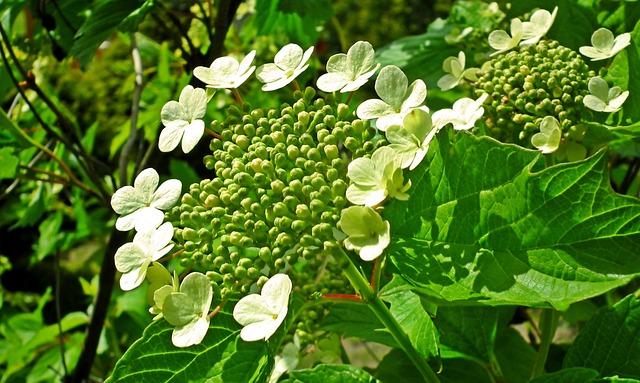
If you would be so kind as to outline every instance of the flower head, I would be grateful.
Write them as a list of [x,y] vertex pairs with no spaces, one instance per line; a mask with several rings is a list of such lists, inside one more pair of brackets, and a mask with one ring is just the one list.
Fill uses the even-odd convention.
[[173,235],[173,228],[170,222],[166,222],[156,229],[136,233],[132,242],[126,243],[117,250],[114,258],[116,269],[123,273],[120,280],[120,285],[122,289],[126,291],[131,290],[139,286],[145,278],[149,265],[169,252],[174,245],[169,243]]
[[376,206],[388,197],[404,200],[408,199],[406,192],[411,185],[410,181],[405,185],[402,170],[402,160],[392,148],[385,146],[376,150],[370,158],[361,157],[356,159],[349,164],[347,175],[353,183],[348,188],[346,192],[346,196],[349,201],[355,204],[360,204],[370,206]]
[[497,30],[490,33],[488,40],[490,46],[498,51],[496,51],[489,56],[494,56],[512,49],[518,46],[523,36],[523,26],[521,21],[516,18],[511,21],[510,31],[512,35],[509,35],[505,30]]
[[479,70],[478,68],[469,68],[465,70],[465,53],[460,51],[457,58],[452,56],[445,59],[443,63],[443,70],[447,73],[439,79],[437,85],[444,91],[452,89],[465,79],[472,81],[477,81],[477,77],[476,75]]
[[259,67],[256,71],[256,76],[260,81],[264,83],[262,90],[267,91],[277,90],[289,84],[308,67],[307,61],[309,60],[313,51],[313,46],[303,52],[302,48],[295,44],[287,44],[275,56],[274,63],[265,64]]
[[168,152],[176,148],[178,144],[182,140],[182,149],[184,153],[188,153],[193,149],[204,133],[205,127],[204,122],[200,118],[204,116],[206,112],[207,97],[205,89],[195,88],[188,84],[182,91],[178,101],[170,101],[163,106],[161,113],[161,119],[165,128],[161,131],[159,139],[159,149],[163,152]]
[[387,129],[386,137],[390,144],[389,146],[402,158],[400,167],[405,168],[409,167],[409,170],[413,170],[423,159],[427,152],[429,144],[434,137],[438,130],[433,124],[430,115],[420,108],[416,108],[407,114],[403,121],[403,125],[393,125]]
[[193,73],[195,77],[206,83],[207,88],[213,88],[218,89],[223,88],[232,89],[238,87],[247,80],[249,76],[253,73],[256,67],[251,65],[257,52],[253,50],[240,62],[234,58],[229,56],[221,57],[213,61],[210,67],[199,66],[194,69]]
[[591,38],[592,46],[584,46],[579,48],[579,52],[585,56],[589,57],[593,61],[603,60],[614,56],[629,45],[631,37],[630,33],[624,33],[614,38],[613,32],[605,28],[600,28],[594,32]]
[[384,132],[390,126],[394,124],[401,124],[405,114],[412,109],[420,106],[424,101],[427,95],[427,89],[425,83],[421,80],[416,80],[410,85],[408,85],[408,79],[401,69],[396,66],[391,65],[383,68],[378,75],[375,84],[375,89],[380,99],[367,100],[358,106],[356,113],[359,118],[365,120],[377,118],[376,127]]
[[331,56],[326,65],[327,73],[323,75],[318,79],[317,84],[318,88],[326,92],[335,92],[333,91],[348,92],[355,91],[365,84],[380,66],[380,64],[375,64],[375,53],[373,48],[370,43],[362,41],[358,41],[348,50],[347,54],[338,54]]
[[116,221],[115,228],[121,231],[128,231],[135,227],[136,231],[146,231],[157,228],[164,221],[164,213],[160,210],[166,210],[172,207],[178,200],[181,194],[182,186],[181,181],[173,179],[165,181],[158,188],[159,178],[158,174],[153,168],[149,168],[142,171],[136,178],[134,182],[134,186],[125,186],[117,190],[112,197],[111,201],[111,205],[115,212],[122,215]]
[[206,334],[209,327],[209,311],[213,296],[213,290],[210,281],[204,274],[196,272],[192,272],[184,278],[180,285],[179,292],[172,292],[165,297],[162,306],[162,311],[165,318],[171,325],[175,326],[172,335],[172,341],[175,346],[180,347],[186,347],[200,343]]
[[552,116],[545,116],[540,123],[540,132],[535,134],[531,139],[531,144],[545,154],[551,153],[557,150],[561,142],[562,132],[560,124],[556,118]]
[[618,111],[626,100],[629,94],[629,90],[622,92],[620,87],[616,86],[609,89],[609,87],[605,80],[599,77],[594,77],[589,80],[588,87],[591,94],[585,96],[583,100],[584,104],[589,108],[595,111],[602,112],[614,112]]
[[557,5],[551,13],[543,8],[533,13],[529,21],[522,23],[522,41],[518,44],[523,45],[529,45],[537,43],[548,31],[551,27],[555,19],[558,9]]
[[363,260],[368,261],[376,259],[390,243],[390,225],[388,221],[383,221],[382,217],[370,207],[364,206],[351,206],[346,209],[342,210],[339,225],[342,231],[347,236],[344,240],[344,244],[347,249],[356,251]]
[[467,130],[473,127],[475,123],[484,113],[484,109],[482,105],[489,95],[484,93],[476,100],[465,98],[459,99],[453,104],[452,109],[443,109],[435,112],[432,116],[433,123],[439,131],[440,129],[449,123],[453,124],[454,130]]
[[244,326],[240,334],[241,338],[245,341],[256,341],[262,339],[267,340],[274,334],[286,317],[288,310],[289,297],[292,287],[291,279],[285,274],[276,274],[267,281],[263,286],[260,294],[251,294],[240,299],[234,308],[233,313],[233,317],[240,325]]

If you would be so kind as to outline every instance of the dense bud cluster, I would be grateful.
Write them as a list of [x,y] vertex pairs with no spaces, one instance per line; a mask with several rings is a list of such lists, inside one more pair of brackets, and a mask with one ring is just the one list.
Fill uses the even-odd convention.
[[345,194],[348,185],[347,166],[352,159],[372,154],[375,131],[365,121],[354,120],[348,106],[320,98],[314,100],[315,90],[308,88],[303,92],[296,92],[297,101],[266,112],[261,109],[252,110],[248,104],[230,107],[226,123],[213,122],[210,128],[223,139],[213,138],[210,144],[212,155],[205,156],[205,166],[215,171],[217,177],[191,185],[189,193],[183,196],[182,203],[167,214],[170,220],[176,222],[175,239],[181,252],[182,266],[196,265],[206,270],[214,288],[214,296],[225,299],[235,292],[248,293],[254,282],[260,288],[270,276],[285,270],[294,277],[296,272],[311,267],[316,269],[327,255],[321,254],[325,241],[333,241],[333,231],[347,202]]
[[575,51],[560,45],[556,40],[541,40],[540,42],[499,56],[490,62],[490,68],[480,73],[476,85],[476,95],[487,92],[490,96],[485,105],[486,133],[504,142],[512,142],[528,147],[532,147],[530,140],[532,135],[539,131],[540,121],[546,116],[553,116],[560,122],[564,139],[581,142],[584,130],[579,123],[581,114],[589,112],[583,104],[583,97],[589,93],[588,82],[595,74]]

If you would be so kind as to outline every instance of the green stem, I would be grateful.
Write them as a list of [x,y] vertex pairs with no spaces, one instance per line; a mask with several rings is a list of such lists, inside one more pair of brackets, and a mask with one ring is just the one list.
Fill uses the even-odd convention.
[[383,301],[375,294],[366,278],[359,272],[348,256],[341,247],[336,247],[333,254],[337,259],[339,263],[344,265],[343,272],[355,289],[385,327],[392,335],[413,363],[423,377],[425,382],[432,383],[438,383],[440,382],[437,376],[414,347],[408,337]]
[[537,356],[532,373],[531,378],[532,379],[542,375],[544,371],[545,364],[547,359],[550,347],[557,328],[559,317],[559,311],[552,309],[544,309],[541,314],[539,325],[542,335],[541,342],[539,347]]

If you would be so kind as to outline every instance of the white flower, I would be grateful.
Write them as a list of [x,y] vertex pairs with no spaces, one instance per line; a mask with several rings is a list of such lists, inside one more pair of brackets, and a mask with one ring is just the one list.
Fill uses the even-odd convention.
[[290,83],[308,67],[307,61],[309,60],[313,51],[313,46],[307,49],[304,53],[301,47],[295,44],[287,44],[275,56],[274,63],[265,64],[259,67],[256,71],[256,77],[262,82],[266,84],[261,89],[265,91],[270,91],[282,88]]
[[606,81],[599,77],[594,77],[589,80],[588,87],[591,94],[585,96],[583,102],[587,107],[595,111],[602,112],[615,112],[619,110],[629,95],[629,90],[622,92],[620,87],[614,86],[610,90]]
[[253,50],[240,62],[234,58],[229,56],[221,57],[213,61],[209,68],[202,66],[196,67],[193,72],[194,76],[207,84],[207,88],[221,89],[222,88],[233,89],[238,87],[247,80],[249,76],[253,73],[256,67],[251,65],[257,52]]
[[163,152],[168,152],[176,148],[182,139],[182,149],[184,153],[188,153],[192,150],[203,135],[205,130],[204,122],[200,118],[204,116],[206,112],[207,99],[206,90],[199,88],[195,88],[188,84],[182,91],[177,102],[172,100],[165,104],[161,111],[161,119],[165,128],[161,131],[159,139],[159,149]]
[[436,112],[431,116],[434,125],[438,130],[440,129],[449,123],[453,124],[454,130],[467,130],[473,127],[475,123],[484,113],[484,109],[482,105],[489,95],[484,93],[476,100],[466,98],[458,99],[453,105],[452,109],[443,109]]
[[533,135],[531,141],[532,145],[545,154],[551,153],[557,150],[560,144],[562,135],[560,124],[554,116],[547,116],[542,119],[540,126],[540,132]]
[[518,46],[518,45],[522,39],[523,33],[523,29],[522,22],[516,18],[511,21],[510,29],[511,35],[509,35],[505,30],[500,30],[492,31],[488,38],[489,45],[497,51],[489,55],[492,56],[505,52]]
[[263,286],[260,294],[251,294],[244,297],[235,305],[233,312],[233,317],[240,325],[244,326],[240,334],[241,338],[245,341],[256,341],[262,339],[267,340],[272,336],[284,320],[288,311],[289,296],[292,288],[292,284],[290,278],[285,274],[276,274],[267,281]]
[[461,50],[457,58],[452,56],[451,57],[447,57],[443,63],[443,70],[448,74],[446,74],[438,80],[437,85],[444,91],[452,89],[460,83],[463,79],[467,79],[471,81],[477,81],[477,77],[476,75],[479,70],[478,68],[470,68],[465,70],[465,54]]
[[333,91],[348,92],[355,91],[365,84],[380,66],[380,64],[375,64],[375,53],[373,48],[370,43],[362,41],[358,41],[348,50],[347,54],[336,54],[330,57],[326,66],[327,73],[321,76],[317,81],[318,88],[326,92],[335,92]]
[[386,137],[390,144],[389,147],[393,149],[402,159],[402,168],[408,168],[412,171],[423,159],[427,152],[429,144],[436,134],[438,130],[433,126],[430,115],[420,108],[416,108],[406,115],[403,121],[403,125],[394,125],[388,128],[386,133]]
[[146,231],[157,228],[164,221],[164,213],[160,210],[166,210],[174,206],[180,197],[182,186],[181,181],[173,179],[165,181],[158,188],[159,178],[158,173],[152,168],[148,168],[141,172],[136,178],[134,182],[134,186],[125,186],[117,190],[112,197],[111,201],[111,205],[115,212],[122,215],[116,221],[115,228],[121,231],[128,231],[135,227],[136,231]]
[[382,99],[375,99],[367,100],[358,106],[356,113],[359,118],[365,120],[377,118],[376,125],[378,129],[385,131],[387,127],[396,124],[402,124],[402,120],[407,113],[412,109],[420,106],[424,101],[427,95],[427,89],[425,83],[421,80],[415,80],[409,87],[407,77],[398,66],[389,65],[383,68],[378,75],[375,84],[375,89],[378,95]]
[[346,197],[351,203],[360,205],[375,206],[382,202],[386,197],[395,198],[401,200],[407,200],[409,195],[405,193],[411,187],[411,181],[404,185],[404,179],[402,171],[402,160],[393,149],[387,146],[384,146],[374,151],[371,158],[360,157],[354,160],[349,164],[347,175],[353,183],[348,188],[346,192]]
[[522,37],[523,41],[520,42],[520,45],[529,45],[537,43],[548,31],[554,22],[558,9],[557,5],[551,13],[543,8],[533,13],[529,21],[522,23],[522,30],[523,32]]
[[444,37],[444,39],[446,43],[451,45],[459,43],[462,39],[468,35],[473,31],[473,27],[467,27],[462,30],[458,28],[453,28],[449,34]]
[[614,56],[629,45],[631,37],[630,33],[624,33],[614,38],[613,32],[605,28],[600,28],[594,32],[591,38],[592,46],[584,46],[579,48],[579,52],[585,56],[589,57],[593,61],[603,60]]
[[274,365],[274,369],[269,379],[269,383],[276,383],[283,374],[291,372],[295,369],[299,362],[298,354],[300,350],[299,339],[296,334],[294,337],[294,342],[287,343],[283,348],[283,350],[281,354],[275,356]]
[[170,222],[166,222],[158,228],[147,231],[139,232],[134,236],[133,242],[126,243],[119,248],[114,257],[116,269],[123,273],[120,280],[120,285],[122,289],[126,291],[131,290],[139,286],[145,278],[148,266],[154,261],[159,259],[169,252],[174,245],[169,243],[173,235],[173,228]]
[[382,217],[370,207],[364,206],[351,206],[342,210],[339,225],[342,231],[347,236],[344,240],[344,244],[347,249],[356,251],[361,258],[366,261],[370,261],[376,259],[390,243],[390,225],[388,221],[383,221]]
[[162,307],[162,311],[165,318],[171,325],[175,326],[172,335],[172,343],[177,347],[186,347],[201,343],[209,327],[209,311],[213,295],[213,290],[209,280],[203,273],[193,272],[186,276],[180,285],[179,292],[172,292],[165,298]]

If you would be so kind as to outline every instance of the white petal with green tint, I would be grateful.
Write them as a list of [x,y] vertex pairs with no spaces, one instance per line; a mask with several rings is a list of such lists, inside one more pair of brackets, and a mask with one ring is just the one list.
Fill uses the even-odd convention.
[[382,254],[385,248],[389,245],[390,239],[390,226],[388,221],[383,221],[379,214],[375,212],[372,208],[364,206],[352,206],[341,211],[341,217],[339,223],[341,229],[347,237],[344,241],[346,249],[355,251],[363,260],[368,261],[373,260]]
[[370,43],[362,41],[358,41],[348,50],[347,54],[338,54],[331,56],[326,65],[327,73],[323,75],[318,79],[317,84],[318,88],[326,92],[332,92],[336,91],[349,92],[359,89],[375,72],[379,68],[380,64],[375,65],[375,53]]
[[267,340],[274,334],[286,317],[288,309],[289,296],[291,292],[292,286],[290,278],[285,274],[276,274],[265,283],[260,294],[251,294],[244,297],[235,305],[233,312],[233,316],[236,321],[244,327],[240,334],[241,338],[245,341],[256,341],[262,339]]
[[231,89],[239,87],[255,70],[255,66],[250,66],[255,57],[256,51],[252,50],[240,63],[237,59],[229,56],[221,57],[213,61],[209,68],[202,66],[196,67],[193,72],[195,77],[207,84],[207,87],[216,89],[223,88]]
[[560,144],[562,133],[559,122],[552,116],[547,116],[542,119],[540,126],[540,132],[533,135],[531,141],[532,145],[545,154],[551,153],[557,150]]
[[529,21],[522,23],[523,34],[522,37],[523,41],[520,42],[520,45],[527,45],[536,44],[550,29],[555,19],[558,9],[557,5],[551,13],[543,8],[534,12]]
[[522,22],[518,18],[511,20],[511,30],[510,28],[511,35],[502,30],[492,31],[488,38],[489,45],[497,51],[489,55],[492,56],[505,52],[518,46],[522,38],[523,34]]
[[610,89],[605,80],[599,77],[594,77],[589,80],[588,87],[591,94],[585,96],[583,102],[587,107],[595,111],[602,112],[614,112],[618,111],[626,100],[629,94],[629,91],[622,92],[621,87],[615,86]]
[[616,37],[614,37],[613,33],[606,28],[600,28],[594,32],[591,38],[592,46],[584,46],[579,48],[579,52],[595,61],[607,59],[616,55],[620,51],[627,47],[630,43],[631,36],[630,33],[624,33]]
[[163,152],[168,152],[176,148],[181,140],[183,152],[188,153],[192,150],[203,135],[205,130],[204,123],[200,118],[204,116],[206,112],[207,98],[206,90],[187,85],[182,91],[179,97],[179,101],[169,101],[163,108],[161,112],[161,118],[165,128],[161,131],[159,139],[159,149]]
[[307,63],[313,52],[313,46],[303,52],[302,48],[295,44],[287,44],[275,55],[274,62],[263,65],[256,70],[256,76],[260,81],[264,83],[262,90],[266,91],[270,91],[282,88],[290,83],[308,67]]

